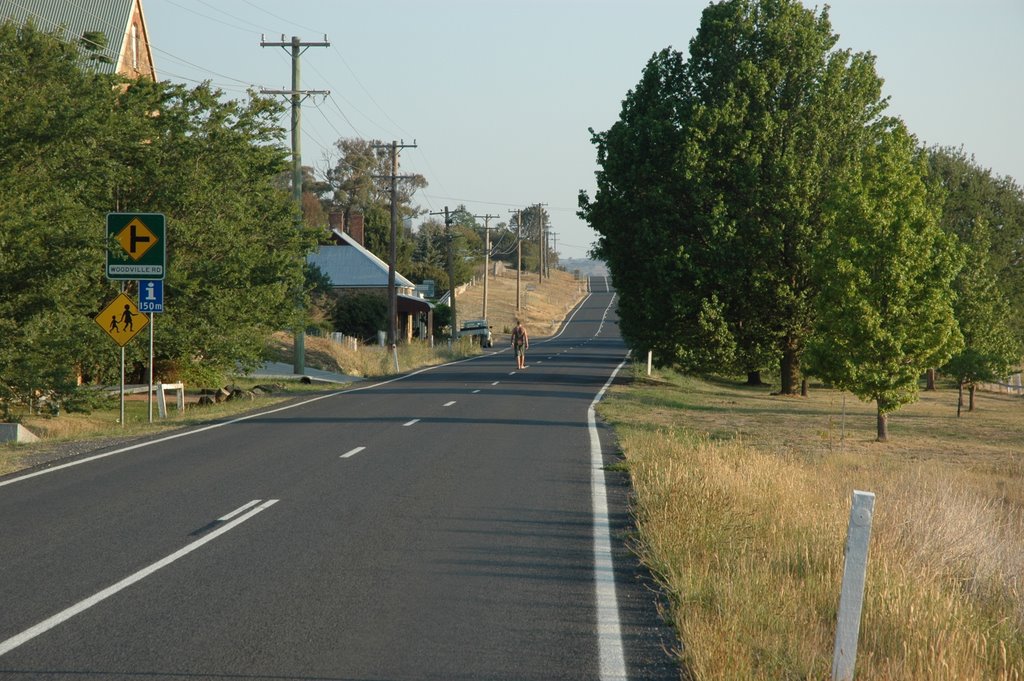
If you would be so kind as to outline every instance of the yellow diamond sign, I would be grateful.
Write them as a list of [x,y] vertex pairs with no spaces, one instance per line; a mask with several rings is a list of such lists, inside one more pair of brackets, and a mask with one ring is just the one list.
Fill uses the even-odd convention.
[[149,321],[145,314],[140,313],[133,300],[122,292],[104,308],[94,319],[99,326],[120,346],[124,346],[141,331],[145,328]]
[[132,260],[137,261],[151,248],[156,245],[158,238],[139,218],[134,218],[117,234],[115,238]]

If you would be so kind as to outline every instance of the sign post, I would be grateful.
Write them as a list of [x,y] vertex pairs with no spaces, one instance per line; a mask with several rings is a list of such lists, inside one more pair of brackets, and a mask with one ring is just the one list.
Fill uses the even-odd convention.
[[147,403],[149,424],[153,422],[153,378],[155,313],[163,313],[163,282],[159,280],[140,280],[138,284],[139,296],[139,308],[141,312],[148,313],[150,322],[149,345],[148,398]]
[[[105,272],[107,279],[122,281],[121,292],[117,299],[106,307],[95,320],[121,347],[121,380],[120,384],[121,402],[120,419],[123,428],[125,424],[124,402],[125,344],[148,324],[150,328],[149,379],[149,421],[152,422],[153,340],[153,312],[162,312],[162,283],[166,270],[166,241],[165,216],[161,213],[107,213],[106,232],[107,247]],[[142,281],[156,282],[160,284],[160,309],[144,309],[150,313],[148,319],[124,293],[124,280],[140,280],[140,298],[142,298]],[[136,316],[141,319],[136,331],[134,320]]]
[[123,347],[148,325],[149,321],[145,315],[139,312],[133,301],[122,290],[93,320],[121,347],[120,413],[120,420],[123,428],[125,424],[124,389],[125,356]]

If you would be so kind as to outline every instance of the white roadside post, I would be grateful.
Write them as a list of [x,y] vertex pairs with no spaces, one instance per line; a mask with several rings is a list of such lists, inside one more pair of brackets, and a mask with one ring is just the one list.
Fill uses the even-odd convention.
[[875,497],[874,493],[854,490],[853,495],[845,551],[844,569],[836,628],[834,655],[831,677],[832,681],[853,681],[865,586],[868,554]]
[[647,354],[647,375],[650,376],[652,372],[652,365],[653,351],[649,350]]

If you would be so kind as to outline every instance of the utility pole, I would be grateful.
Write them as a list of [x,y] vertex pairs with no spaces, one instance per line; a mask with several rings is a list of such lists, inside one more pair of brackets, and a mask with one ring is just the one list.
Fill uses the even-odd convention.
[[417,147],[415,141],[411,144],[396,141],[392,141],[391,145],[379,144],[373,145],[375,149],[384,148],[389,148],[391,155],[391,175],[383,177],[390,179],[391,185],[391,213],[388,280],[388,333],[387,342],[395,357],[397,372],[397,292],[395,282],[396,277],[398,209],[397,202],[397,179],[407,179],[412,176],[398,176],[398,149]]
[[448,206],[445,206],[443,213],[439,212],[432,212],[428,215],[444,215],[445,227],[447,244],[448,248],[447,253],[447,267],[449,279],[449,305],[451,313],[451,337],[454,342],[457,337],[457,327],[456,300],[455,285],[453,243],[454,239],[451,230],[451,219]]
[[548,204],[543,203],[536,204],[539,215],[540,225],[538,237],[539,251],[539,265],[538,272],[539,276],[538,283],[543,283],[546,257],[545,250],[546,241],[545,238],[545,219],[543,207]]
[[[292,84],[290,90],[274,90],[262,89],[260,94],[288,95],[291,100],[291,126],[292,148],[292,190],[299,212],[299,227],[301,227],[302,185],[301,140],[301,102],[307,95],[330,94],[329,90],[300,90],[300,56],[309,46],[326,47],[330,45],[325,33],[323,41],[311,42],[302,42],[298,36],[292,36],[290,41],[285,41],[285,37],[282,33],[280,41],[268,41],[261,35],[260,47],[276,46],[290,49],[292,62]],[[294,332],[294,374],[305,374],[304,359],[304,328],[300,328]]]
[[[549,236],[553,239],[554,245],[551,250],[556,256],[558,252],[557,249],[557,240],[558,232],[549,232]],[[549,278],[550,276],[550,268],[549,270]]]
[[521,275],[522,269],[521,265],[522,251],[522,240],[521,236],[522,230],[522,209],[518,209],[509,212],[516,212],[517,220],[517,257],[516,280],[516,305],[515,307],[517,316],[521,308]]
[[485,219],[485,245],[484,249],[485,261],[483,288],[482,316],[483,320],[487,318],[488,286],[489,253],[490,249],[489,230],[489,219],[500,217],[497,215],[493,215],[488,214],[481,216],[474,216],[474,218],[481,218]]

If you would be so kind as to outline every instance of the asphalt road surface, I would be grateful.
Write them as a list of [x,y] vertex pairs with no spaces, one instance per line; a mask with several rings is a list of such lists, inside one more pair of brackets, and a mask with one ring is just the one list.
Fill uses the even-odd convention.
[[678,679],[666,649],[675,645],[671,632],[658,623],[655,592],[624,546],[628,533],[627,488],[622,474],[602,470],[616,459],[607,430],[592,427],[592,405],[627,355],[616,322],[614,294],[600,277],[558,337],[531,340],[526,369],[518,372],[509,349],[351,390],[332,393],[212,426],[195,428],[51,469],[0,479],[0,679],[294,679],[363,681],[401,679]]

